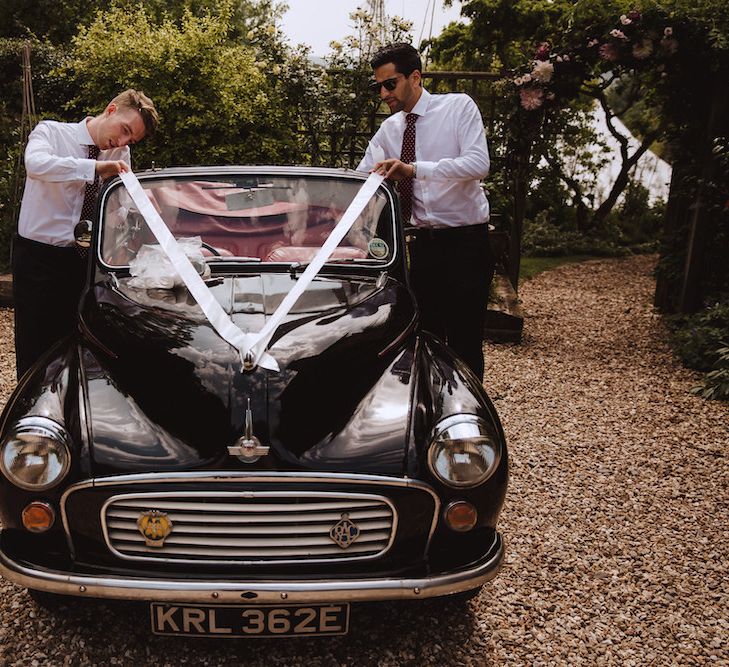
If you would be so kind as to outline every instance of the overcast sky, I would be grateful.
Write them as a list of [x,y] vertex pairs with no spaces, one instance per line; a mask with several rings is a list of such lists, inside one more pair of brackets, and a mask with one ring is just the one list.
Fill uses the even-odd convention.
[[[340,39],[353,32],[349,14],[361,6],[365,9],[368,5],[367,0],[285,0],[290,7],[283,19],[282,27],[292,44],[304,43],[310,45],[314,56],[323,57],[329,52],[329,42]],[[451,8],[443,8],[443,0],[385,0],[385,13],[390,16],[397,15],[413,22],[413,42],[417,47],[422,33],[424,39],[430,35],[431,11],[435,5],[432,36],[436,36],[449,22],[460,20],[460,2],[456,1]]]

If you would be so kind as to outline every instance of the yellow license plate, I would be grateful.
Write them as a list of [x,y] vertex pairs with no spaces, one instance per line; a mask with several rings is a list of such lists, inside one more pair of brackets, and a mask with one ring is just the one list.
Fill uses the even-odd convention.
[[315,604],[303,606],[257,605],[178,605],[162,603],[152,603],[150,607],[152,632],[156,634],[169,635],[231,638],[252,637],[275,637],[341,635],[348,633],[349,617],[349,604]]

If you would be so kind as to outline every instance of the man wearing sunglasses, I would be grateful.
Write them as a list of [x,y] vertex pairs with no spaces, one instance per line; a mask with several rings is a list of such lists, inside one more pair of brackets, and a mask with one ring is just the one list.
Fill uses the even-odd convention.
[[[369,87],[390,109],[391,113],[371,140],[357,170],[377,172],[397,182],[404,224],[414,232],[409,245],[410,265],[410,282],[419,306],[421,326],[440,337],[463,359],[479,379],[483,380],[484,362],[482,344],[485,311],[494,268],[488,237],[489,205],[480,183],[488,174],[490,162],[482,118],[475,102],[466,94],[431,94],[422,87],[420,54],[410,44],[398,43],[380,49],[372,58],[373,78]],[[385,159],[377,162],[373,156],[383,150]]]

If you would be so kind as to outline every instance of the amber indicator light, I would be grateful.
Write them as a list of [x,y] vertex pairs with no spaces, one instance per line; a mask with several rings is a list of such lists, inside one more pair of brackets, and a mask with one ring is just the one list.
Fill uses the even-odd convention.
[[476,524],[478,516],[476,508],[470,503],[466,501],[455,501],[448,506],[445,512],[445,519],[448,526],[455,531],[464,532],[472,529]]
[[38,533],[46,531],[53,525],[55,518],[55,514],[51,506],[46,503],[38,501],[34,501],[24,508],[22,515],[22,521],[24,526],[28,531]]

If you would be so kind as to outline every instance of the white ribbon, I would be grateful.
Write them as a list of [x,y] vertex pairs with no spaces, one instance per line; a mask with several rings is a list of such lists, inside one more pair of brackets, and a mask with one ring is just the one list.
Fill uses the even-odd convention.
[[362,186],[345,212],[325,242],[260,332],[256,333],[243,333],[222,308],[178,244],[174,237],[153,206],[133,172],[121,172],[120,177],[141,214],[187,288],[219,335],[239,351],[241,361],[246,369],[259,365],[270,370],[279,371],[278,362],[265,351],[276,329],[344,237],[385,178],[380,175],[372,173]]

